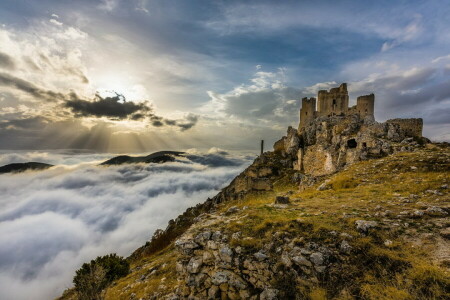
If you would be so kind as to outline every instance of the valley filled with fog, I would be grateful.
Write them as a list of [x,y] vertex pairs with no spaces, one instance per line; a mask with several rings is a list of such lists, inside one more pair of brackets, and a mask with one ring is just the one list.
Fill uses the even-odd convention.
[[187,208],[212,197],[246,167],[254,157],[227,153],[218,149],[212,149],[206,153],[192,151],[184,157],[177,157],[175,161],[162,164],[133,164],[113,166],[97,166],[100,162],[113,156],[108,154],[32,152],[14,153],[0,153],[0,165],[13,162],[38,161],[57,165],[44,171],[0,175],[0,287],[3,299],[46,299],[58,296],[66,288],[70,287],[74,273],[82,264],[100,255],[111,253],[127,256],[150,239],[156,229],[165,228],[169,220],[175,218]]

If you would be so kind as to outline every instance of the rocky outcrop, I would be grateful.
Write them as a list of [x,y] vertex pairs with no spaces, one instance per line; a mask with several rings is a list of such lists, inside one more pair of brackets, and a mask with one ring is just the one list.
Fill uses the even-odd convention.
[[288,160],[292,168],[307,175],[319,176],[333,173],[350,164],[373,157],[381,157],[399,151],[411,151],[420,144],[430,142],[425,138],[420,137],[422,119],[390,120],[384,123],[375,122],[372,118],[362,118],[357,114],[343,116],[321,117],[311,121],[304,127],[299,132],[291,127],[288,128],[287,136],[276,142],[274,146],[274,152]]
[[283,164],[283,161],[280,161],[278,156],[271,152],[267,152],[262,154],[245,170],[239,175],[225,188],[216,196],[212,199],[216,203],[220,203],[225,201],[238,199],[250,192],[256,192],[269,191],[273,189],[273,178],[277,177],[282,173],[285,166],[290,164],[290,162]]
[[[276,232],[273,236],[273,242],[252,253],[240,246],[232,247],[232,240],[243,238],[238,234],[234,234],[231,238],[221,232],[202,231],[195,236],[185,235],[176,242],[177,249],[181,255],[176,267],[179,285],[176,290],[176,294],[182,299],[288,299],[289,295],[285,287],[307,280],[318,283],[319,278],[325,278],[341,260],[340,256],[351,252],[352,248],[345,238],[350,235],[343,235],[339,244],[331,246],[305,242],[303,247],[295,246],[300,242],[285,232]],[[332,233],[335,237],[337,233]]]

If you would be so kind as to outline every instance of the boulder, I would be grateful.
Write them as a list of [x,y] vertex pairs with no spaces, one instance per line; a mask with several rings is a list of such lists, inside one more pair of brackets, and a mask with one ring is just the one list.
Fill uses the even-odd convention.
[[312,263],[304,257],[300,255],[292,257],[292,263],[293,261],[296,265],[310,267],[312,266]]
[[352,248],[349,243],[345,240],[344,239],[341,243],[339,248],[341,252],[347,254],[351,252]]
[[317,265],[319,266],[323,264],[324,262],[324,255],[320,252],[315,252],[311,254],[310,257],[311,262],[315,264],[313,265]]
[[366,233],[370,230],[369,229],[378,227],[378,223],[375,221],[357,220],[356,222],[355,220],[356,228],[357,230],[361,232]]
[[260,294],[260,300],[278,300],[278,296],[279,292],[277,289],[267,288]]
[[268,258],[269,257],[265,254],[261,252],[258,252],[254,254],[254,256],[257,260],[262,261]]
[[181,240],[182,239],[175,241],[175,245],[179,250],[181,252],[185,255],[189,255],[192,254],[194,249],[199,248],[199,245],[191,239]]
[[220,248],[219,252],[219,256],[221,260],[227,263],[231,263],[232,261],[233,252],[228,246],[224,246]]
[[199,272],[201,267],[202,267],[203,262],[202,257],[192,257],[188,263],[186,269],[188,273],[192,273],[194,274]]

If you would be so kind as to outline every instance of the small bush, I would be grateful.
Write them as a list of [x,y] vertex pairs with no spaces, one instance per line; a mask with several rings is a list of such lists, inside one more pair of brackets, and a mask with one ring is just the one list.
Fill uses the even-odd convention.
[[357,185],[358,187],[359,182],[352,177],[348,176],[338,176],[332,180],[331,185],[334,190],[342,189],[346,189],[355,188]]
[[128,262],[122,257],[118,256],[115,254],[110,254],[105,256],[99,257],[89,263],[84,263],[80,269],[76,271],[76,274],[73,280],[78,296],[80,300],[99,300],[103,299],[102,290],[110,284],[111,282],[128,274],[130,267]]

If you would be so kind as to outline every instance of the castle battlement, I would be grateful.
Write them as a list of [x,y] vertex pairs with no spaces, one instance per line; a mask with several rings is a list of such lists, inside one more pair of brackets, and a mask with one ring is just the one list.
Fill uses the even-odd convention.
[[342,83],[339,87],[331,88],[329,91],[325,90],[318,91],[317,110],[316,109],[316,98],[302,98],[302,106],[300,112],[300,119],[299,130],[307,125],[308,123],[316,118],[320,117],[343,116],[352,114],[356,114],[363,118],[369,117],[374,118],[374,107],[375,97],[373,93],[368,95],[360,96],[357,99],[357,105],[350,107],[348,106],[349,98],[346,83]]

